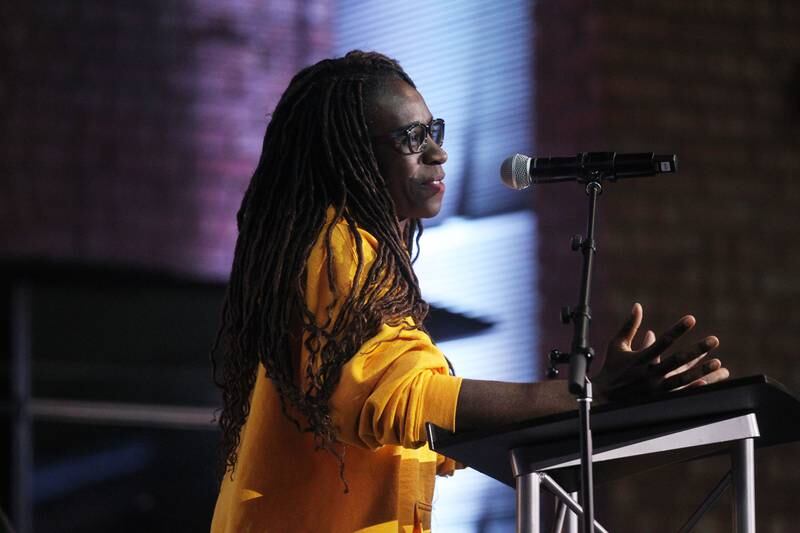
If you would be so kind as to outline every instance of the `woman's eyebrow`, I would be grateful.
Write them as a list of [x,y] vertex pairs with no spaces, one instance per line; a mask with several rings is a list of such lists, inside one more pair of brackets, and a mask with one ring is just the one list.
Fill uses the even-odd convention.
[[416,125],[421,124],[425,124],[429,125],[434,119],[432,115],[429,115],[430,118],[426,120],[415,120],[397,128],[392,131],[402,131]]

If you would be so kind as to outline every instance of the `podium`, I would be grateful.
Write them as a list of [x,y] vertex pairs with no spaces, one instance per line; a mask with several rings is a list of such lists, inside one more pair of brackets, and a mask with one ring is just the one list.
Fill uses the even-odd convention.
[[[734,530],[738,533],[755,533],[754,449],[800,440],[800,400],[779,383],[763,375],[725,381],[712,385],[667,394],[637,404],[606,404],[592,409],[592,428],[594,444],[593,464],[595,483],[599,484],[660,466],[727,453],[731,458],[731,468],[680,530],[689,532],[729,484],[734,488]],[[544,489],[554,494],[559,502],[554,531],[560,531],[568,510],[572,512],[570,528],[576,528],[576,517],[583,513],[574,496],[580,484],[578,414],[576,410],[538,418],[491,430],[453,433],[431,424],[427,425],[430,448],[516,489],[517,505],[517,532],[540,533],[540,491]],[[606,531],[596,521],[594,531]]]

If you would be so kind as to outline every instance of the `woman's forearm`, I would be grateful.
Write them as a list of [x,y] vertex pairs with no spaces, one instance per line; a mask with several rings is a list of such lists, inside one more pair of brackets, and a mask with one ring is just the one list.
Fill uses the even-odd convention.
[[519,383],[464,379],[459,394],[456,415],[456,430],[463,431],[495,427],[577,408],[575,397],[569,394],[565,381],[557,380],[534,383]]

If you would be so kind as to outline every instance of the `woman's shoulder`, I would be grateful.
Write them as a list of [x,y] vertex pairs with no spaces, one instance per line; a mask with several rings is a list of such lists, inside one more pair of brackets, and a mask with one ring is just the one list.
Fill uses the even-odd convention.
[[306,277],[306,297],[310,309],[330,304],[331,290],[336,294],[346,294],[356,285],[361,285],[365,280],[370,269],[376,260],[378,244],[376,239],[367,231],[349,223],[344,217],[337,218],[330,208],[325,222],[312,248],[307,262]]
[[321,246],[329,238],[331,252],[336,255],[343,255],[342,259],[348,257],[358,259],[358,250],[360,246],[363,258],[369,260],[375,257],[378,247],[378,241],[371,233],[354,223],[350,222],[343,216],[336,218],[336,210],[332,206],[327,211],[326,222],[314,246]]
[[343,216],[337,217],[335,208],[329,207],[326,216],[326,220],[313,245],[308,260],[310,270],[320,270],[326,264],[329,253],[334,265],[343,268],[343,272],[349,273],[355,270],[357,263],[367,266],[374,262],[377,256],[378,242],[374,236],[364,229],[350,222]]

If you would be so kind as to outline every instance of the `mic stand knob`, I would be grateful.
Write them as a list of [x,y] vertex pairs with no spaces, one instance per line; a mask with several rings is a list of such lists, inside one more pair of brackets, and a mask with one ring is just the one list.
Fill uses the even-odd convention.
[[550,364],[550,366],[547,371],[547,377],[551,379],[555,379],[559,374],[559,370],[557,369],[557,365],[567,363],[569,358],[569,354],[564,353],[556,349],[552,349],[549,354],[548,357]]

